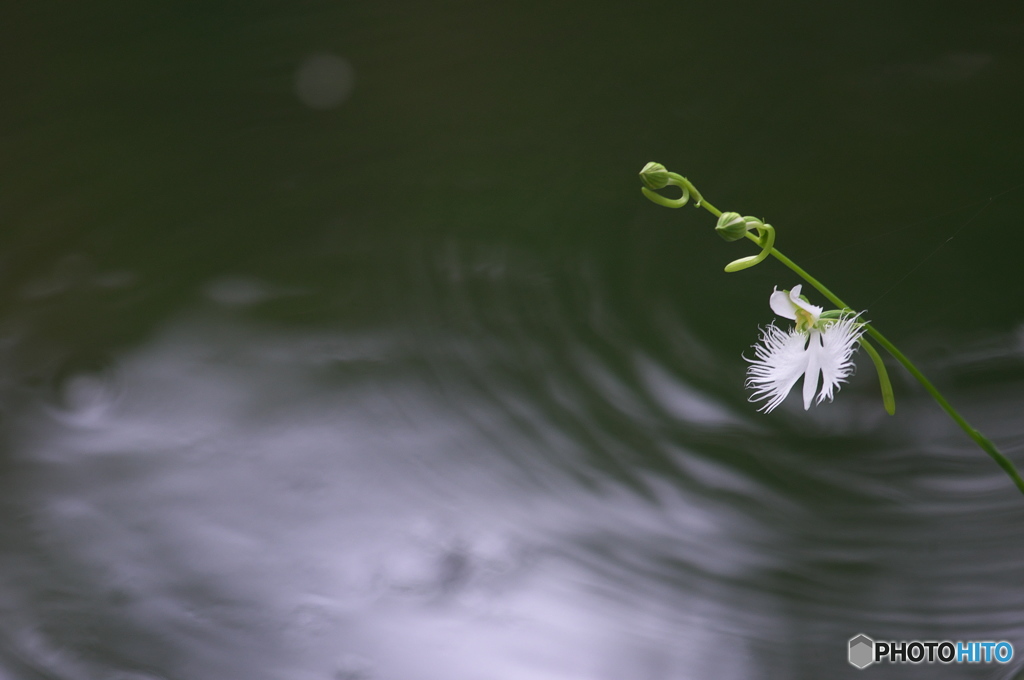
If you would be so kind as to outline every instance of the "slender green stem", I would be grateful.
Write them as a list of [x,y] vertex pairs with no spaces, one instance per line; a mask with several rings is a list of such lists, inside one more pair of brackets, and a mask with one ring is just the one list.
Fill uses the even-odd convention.
[[690,196],[694,201],[695,207],[703,208],[708,211],[716,217],[720,217],[722,212],[704,199],[702,195],[689,180],[675,173],[668,173],[673,178],[674,183],[688,190]]

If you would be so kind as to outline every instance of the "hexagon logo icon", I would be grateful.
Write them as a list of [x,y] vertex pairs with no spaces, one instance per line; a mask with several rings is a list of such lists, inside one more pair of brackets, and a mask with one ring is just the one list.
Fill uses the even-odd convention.
[[859,634],[849,640],[849,646],[848,657],[849,663],[859,669],[863,669],[873,663],[874,659],[874,641],[870,638],[863,634]]

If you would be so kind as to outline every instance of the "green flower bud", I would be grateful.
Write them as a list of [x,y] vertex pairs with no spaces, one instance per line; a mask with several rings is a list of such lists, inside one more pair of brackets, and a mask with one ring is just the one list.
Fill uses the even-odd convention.
[[669,178],[669,174],[666,168],[661,163],[649,162],[643,168],[639,174],[642,182],[648,189],[657,190],[667,186]]
[[735,212],[723,212],[719,218],[716,228],[716,232],[726,241],[733,241],[738,240],[744,237],[750,227],[745,219]]

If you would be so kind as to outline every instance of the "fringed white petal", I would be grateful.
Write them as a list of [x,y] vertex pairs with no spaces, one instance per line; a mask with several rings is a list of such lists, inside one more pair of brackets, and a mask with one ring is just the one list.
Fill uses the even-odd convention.
[[768,401],[759,410],[771,412],[783,401],[797,381],[806,371],[808,358],[805,349],[807,342],[807,336],[794,330],[784,332],[772,323],[763,329],[759,344],[753,346],[755,353],[755,359],[747,359],[751,364],[748,369],[747,387],[755,390],[749,401]]
[[746,386],[754,390],[749,401],[767,401],[759,410],[770,412],[782,403],[799,378],[804,376],[803,395],[804,408],[808,410],[817,393],[816,404],[827,399],[832,400],[835,392],[854,370],[851,359],[857,341],[864,331],[856,316],[846,316],[828,325],[823,330],[813,329],[806,333],[791,329],[785,332],[773,324],[763,329],[759,344],[754,345],[755,359],[747,359],[750,363]]
[[827,399],[832,402],[834,394],[853,372],[855,367],[852,361],[852,356],[856,349],[856,344],[864,331],[862,323],[858,321],[858,316],[844,316],[821,331],[822,356],[828,359],[821,363],[822,387],[817,399],[818,404]]

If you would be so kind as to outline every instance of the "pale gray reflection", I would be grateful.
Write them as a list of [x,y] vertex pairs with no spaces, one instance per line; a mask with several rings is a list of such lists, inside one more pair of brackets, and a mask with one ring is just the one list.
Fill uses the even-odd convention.
[[[468,419],[459,393],[413,377],[415,354],[387,334],[285,332],[239,321],[194,317],[171,323],[148,345],[112,361],[118,396],[107,400],[92,376],[70,377],[65,387],[68,410],[87,410],[88,419],[65,417],[46,404],[26,415],[13,439],[15,455],[30,471],[14,502],[31,513],[30,547],[5,573],[5,628],[14,654],[59,677],[276,678],[643,678],[686,677],[749,678],[758,675],[749,641],[774,617],[772,601],[747,597],[747,610],[737,612],[732,582],[778,566],[769,551],[771,528],[727,502],[688,494],[670,482],[644,472],[648,495],[642,497],[611,478],[586,491],[544,457],[511,421],[494,412],[481,430]],[[494,444],[498,434],[507,450],[523,445],[529,471]],[[690,403],[661,375],[662,397]]]
[[227,276],[211,280],[204,288],[204,293],[209,300],[226,307],[243,307],[255,305],[283,297],[297,295],[303,291],[273,286],[263,281],[249,277],[235,276]]
[[713,396],[698,390],[671,373],[665,366],[658,363],[648,356],[640,354],[635,357],[635,368],[650,396],[668,417],[697,426],[724,428],[749,429],[753,427],[749,419],[743,420],[728,407]]
[[[868,380],[845,387],[841,402],[805,413],[796,403],[767,418],[742,401],[698,388],[698,379],[717,384],[726,378],[706,361],[689,369],[677,357],[634,349],[625,335],[607,332],[604,352],[568,340],[530,358],[536,381],[525,386],[510,373],[522,338],[434,336],[428,348],[409,334],[343,330],[287,331],[224,315],[221,305],[213,317],[198,315],[170,322],[149,344],[100,366],[72,364],[47,398],[27,407],[9,441],[14,459],[2,598],[6,662],[13,677],[32,677],[30,666],[58,677],[319,678],[681,678],[856,677],[843,656],[846,640],[860,631],[879,639],[1009,639],[1021,650],[1024,549],[1017,540],[1024,507],[1004,476],[927,398],[902,385],[898,418],[885,417]],[[960,358],[924,366],[1012,456],[1021,458],[1023,397],[1013,374],[1024,362],[1018,336],[970,344]],[[706,352],[678,321],[664,320],[686,357]],[[872,667],[878,677],[928,677],[929,667]],[[969,678],[1009,669],[956,668]]]

